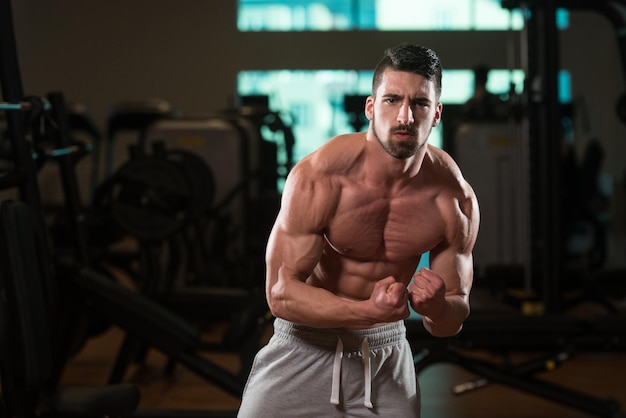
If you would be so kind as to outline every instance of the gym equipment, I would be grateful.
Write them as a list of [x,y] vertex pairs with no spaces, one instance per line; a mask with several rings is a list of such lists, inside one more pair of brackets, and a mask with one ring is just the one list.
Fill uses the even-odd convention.
[[522,36],[522,51],[528,52],[522,59],[526,76],[526,88],[522,97],[524,122],[528,127],[523,140],[527,143],[529,164],[530,230],[529,250],[531,271],[529,275],[532,287],[539,296],[547,313],[559,313],[563,307],[563,297],[564,247],[562,243],[566,241],[566,231],[561,220],[563,213],[562,188],[565,183],[561,172],[562,136],[561,118],[565,110],[559,102],[559,36],[556,24],[556,9],[562,8],[595,12],[605,16],[615,28],[625,77],[626,73],[626,43],[621,35],[626,25],[623,9],[626,4],[623,0],[605,0],[594,2],[586,2],[562,0],[549,2],[509,0],[501,2],[503,7],[509,9],[517,8],[525,10],[526,24]]
[[[530,239],[527,228],[529,207],[527,176],[522,173],[528,172],[528,160],[524,157],[527,152],[521,139],[521,126],[517,123],[501,122],[465,122],[459,125],[455,132],[453,145],[454,157],[464,176],[473,187],[480,201],[481,218],[489,221],[481,223],[480,234],[473,251],[475,271],[481,276],[492,266],[519,266],[527,273],[530,269],[528,249]],[[516,284],[530,291],[526,277],[523,282]]]
[[[267,161],[267,159],[276,160],[278,164],[278,169],[279,175],[286,176],[293,165],[293,148],[295,144],[295,138],[291,124],[285,121],[285,115],[275,111],[270,110],[269,99],[269,95],[243,95],[239,97],[239,106],[234,109],[229,109],[217,113],[224,117],[234,117],[239,120],[246,119],[250,121],[252,125],[251,136],[259,136],[259,138],[264,140],[261,147],[261,161]],[[272,133],[282,133],[282,139],[276,140],[265,136],[262,131],[265,127]],[[276,147],[267,146],[270,141],[275,142]]]
[[215,182],[213,172],[200,157],[193,153],[181,149],[169,150],[165,150],[164,144],[155,142],[154,146],[156,155],[163,155],[169,161],[173,163],[180,168],[187,178],[190,189],[190,198],[187,206],[188,210],[188,217],[191,219],[197,219],[207,215],[211,211],[214,199],[215,189]]
[[146,134],[146,146],[161,142],[169,150],[193,154],[209,168],[214,177],[214,202],[202,218],[194,216],[193,228],[186,229],[183,237],[188,253],[192,273],[202,282],[213,286],[218,282],[235,287],[253,288],[261,286],[262,279],[264,245],[278,204],[276,156],[275,144],[263,140],[260,136],[260,129],[251,119],[233,111],[205,118],[186,118],[162,120],[153,124]]
[[[146,99],[142,100],[123,101],[110,106],[108,110],[105,140],[102,145],[103,163],[102,183],[108,182],[118,168],[128,161],[129,155],[139,150],[143,153],[146,132],[151,124],[161,119],[175,118],[179,116],[179,111],[168,102],[161,99]],[[108,202],[102,200],[108,197],[109,190],[108,186],[104,186],[105,192],[102,191],[103,186],[96,186],[92,197],[91,206],[99,215],[101,219],[113,229],[122,234],[123,230],[115,225],[110,213],[102,208],[107,206]],[[136,261],[136,254],[125,251],[105,251],[103,255],[110,263],[128,271],[128,266]],[[123,238],[117,234],[119,239]]]
[[[292,162],[293,133],[278,114],[267,109],[267,96],[261,100],[266,105],[248,104],[239,108],[222,111],[208,118],[184,119],[161,109],[169,109],[164,107],[145,105],[149,110],[137,111],[129,110],[127,106],[113,113],[109,130],[109,150],[118,143],[111,138],[122,127],[139,131],[139,139],[132,143],[133,156],[115,173],[111,173],[96,195],[95,206],[115,208],[116,219],[126,232],[140,240],[165,238],[170,233],[179,241],[168,246],[171,254],[192,270],[181,274],[195,276],[199,282],[215,283],[217,277],[229,277],[230,284],[246,285],[263,270],[264,245],[279,204],[278,184],[280,175],[285,176]],[[169,180],[155,176],[135,182],[138,173],[150,163],[140,163],[143,157],[153,158],[157,153],[152,145],[163,143],[169,161],[184,159],[183,167],[187,168],[192,197],[189,205],[183,203],[187,193],[183,187],[167,187],[181,177],[172,173]],[[181,194],[169,200],[181,203],[181,207],[175,208],[165,202],[151,214],[147,204],[154,201],[131,191],[133,184],[151,196],[164,198],[168,191]],[[281,144],[263,140],[261,132],[265,127],[273,132],[282,132],[283,140]],[[279,166],[277,159],[279,145],[283,146],[285,158]],[[146,204],[142,207],[134,199],[143,199]],[[173,167],[161,164],[164,173]],[[227,274],[219,273],[225,263]],[[220,260],[209,265],[203,260]],[[259,286],[260,279],[252,281],[253,286]],[[147,227],[140,226],[151,221],[155,221]],[[216,176],[210,181],[209,171]],[[156,222],[156,216],[160,216],[161,223]]]
[[259,160],[251,167],[252,154],[258,157],[258,145],[246,137],[246,133],[240,125],[222,118],[162,120],[154,124],[146,134],[146,146],[161,142],[166,149],[184,151],[196,155],[214,174],[214,191],[211,212],[204,214],[218,219],[216,227],[230,226],[232,229],[227,238],[220,241],[223,247],[220,251],[230,259],[243,259],[248,251],[250,234],[249,230],[251,209],[249,205],[253,194],[258,194],[258,189],[249,174],[258,168]]
[[[52,129],[48,113],[52,106],[47,100],[36,97],[27,97],[25,101],[13,107],[5,106],[22,112],[27,118],[25,122],[28,136],[30,140],[34,159],[38,172],[37,178],[42,196],[41,198],[47,213],[53,214],[62,204],[62,192],[56,175],[55,160],[58,156],[67,153],[73,154],[77,161],[76,165],[79,172],[79,184],[84,195],[90,196],[97,181],[97,173],[98,169],[97,160],[98,133],[84,106],[79,104],[74,105],[71,119],[73,135],[77,133],[78,139],[73,138],[69,146],[63,149],[53,149],[49,143],[49,139],[46,131]],[[2,158],[5,165],[10,164],[12,151],[9,138],[2,138]],[[5,196],[10,199],[16,196]],[[10,171],[7,167],[4,171]]]
[[[457,337],[439,339],[430,337],[419,321],[406,321],[409,340],[415,352],[424,351],[414,359],[417,373],[435,362],[451,362],[477,375],[477,379],[455,387],[456,394],[467,393],[492,381],[601,417],[620,418],[626,416],[615,401],[602,399],[551,383],[535,375],[563,364],[579,350],[601,351],[626,349],[626,314],[615,312],[582,318],[563,312],[564,302],[562,285],[563,261],[563,232],[560,220],[561,200],[561,136],[559,123],[563,110],[558,100],[558,44],[555,13],[557,7],[594,10],[609,14],[619,34],[620,48],[625,52],[622,34],[626,21],[613,6],[624,1],[606,1],[592,2],[566,1],[504,0],[501,5],[506,8],[522,8],[527,22],[521,39],[526,43],[521,49],[529,54],[522,59],[526,65],[526,88],[522,97],[521,113],[515,115],[528,130],[520,130],[519,139],[507,132],[506,139],[523,150],[519,166],[506,149],[489,150],[498,161],[480,168],[490,169],[503,162],[518,169],[522,176],[529,176],[528,184],[520,180],[509,182],[518,188],[501,203],[506,211],[517,202],[529,201],[528,209],[530,233],[527,241],[528,249],[517,253],[520,258],[500,259],[512,262],[511,269],[498,268],[499,272],[515,271],[528,294],[533,293],[534,300],[526,300],[528,308],[534,308],[536,315],[486,310],[481,314],[480,307],[472,306],[472,312]],[[507,355],[505,362],[488,361],[471,353],[475,348]],[[529,360],[515,364],[508,354],[517,351],[535,355]],[[496,129],[494,149],[502,139],[503,127]],[[499,279],[505,281],[510,277],[500,273]],[[474,299],[479,283],[477,279],[473,293]],[[484,256],[505,257],[498,253]],[[513,228],[512,233],[519,233],[522,229]],[[472,143],[460,145],[469,148]],[[466,153],[474,150],[460,149]]]
[[[85,206],[89,205],[96,187],[100,179],[100,166],[102,139],[102,135],[87,107],[83,103],[74,102],[66,104],[71,136],[69,148],[63,150],[53,147],[46,138],[45,132],[37,134],[42,140],[40,144],[37,138],[34,139],[36,152],[41,154],[41,158],[35,158],[41,167],[38,176],[42,196],[42,200],[47,212],[53,212],[63,206],[63,194],[58,179],[58,171],[55,166],[55,159],[64,152],[70,152],[75,160],[74,164],[77,171],[78,184],[81,195],[81,203]],[[45,130],[54,129],[54,127],[46,127],[43,120],[40,127]],[[44,108],[44,112],[51,109]],[[47,100],[43,102],[50,104]]]
[[214,183],[212,171],[194,154],[181,150],[166,150],[162,143],[155,143],[153,155],[144,154],[134,147],[129,161],[121,166],[116,173],[107,179],[98,189],[97,206],[108,207],[114,219],[125,232],[140,240],[155,240],[164,239],[171,236],[180,230],[187,221],[209,215],[213,201]]
[[[199,338],[197,332],[184,321],[142,295],[125,288],[103,276],[89,266],[90,262],[81,215],[80,197],[70,155],[66,154],[59,157],[59,164],[65,194],[71,233],[75,239],[75,250],[73,256],[54,259],[50,256],[45,223],[41,215],[42,207],[36,176],[37,170],[24,134],[25,119],[21,112],[12,111],[7,114],[8,130],[11,141],[15,170],[1,178],[0,187],[18,187],[22,201],[30,207],[33,218],[34,243],[26,256],[27,264],[39,261],[42,267],[44,300],[50,302],[46,317],[53,321],[51,331],[56,335],[67,335],[79,331],[74,329],[75,320],[81,320],[80,309],[70,316],[67,311],[79,308],[83,304],[119,326],[144,344],[161,350],[202,377],[236,396],[241,395],[245,379],[228,372],[198,354]],[[23,100],[22,89],[13,35],[10,4],[9,0],[1,0],[0,6],[0,78],[3,96],[8,102],[19,102]],[[52,105],[51,111],[58,128],[54,133],[59,149],[64,149],[70,141],[69,125],[63,96],[58,92],[48,96]],[[52,383],[57,381],[67,347],[52,347]],[[3,396],[11,392],[11,380],[3,378]],[[59,295],[64,295],[66,304],[59,304]],[[67,344],[67,339],[57,338],[61,345]],[[82,390],[76,396],[86,396],[88,391]],[[65,286],[61,293],[56,286]],[[42,324],[30,323],[37,326]]]
[[344,110],[350,119],[350,123],[354,130],[354,132],[360,132],[364,126],[368,125],[368,121],[366,117],[364,112],[367,95],[344,95]]
[[[250,316],[248,305],[257,306],[262,268],[254,270],[248,267],[251,254],[249,224],[256,224],[263,204],[254,203],[264,194],[256,170],[262,161],[258,152],[262,142],[251,134],[258,135],[258,127],[247,126],[233,118],[213,117],[193,119],[164,118],[152,123],[143,135],[145,143],[131,147],[131,158],[98,189],[97,206],[109,208],[113,219],[130,235],[139,241],[139,271],[130,271],[146,295],[187,318],[227,319],[234,314],[236,321]],[[275,176],[271,192],[277,197]],[[231,335],[240,333],[232,327]],[[263,317],[263,309],[256,311]]]
[[[0,102],[0,111],[32,111],[36,109],[36,105],[31,102],[27,101],[23,101],[21,102],[11,102],[13,103],[5,102]],[[43,104],[43,109],[48,111],[50,107],[49,103],[44,101]]]
[[[240,374],[246,376],[258,346],[261,333],[268,321],[264,294],[254,287],[234,286],[223,279],[219,271],[208,269],[203,265],[211,255],[205,249],[203,224],[212,214],[213,179],[211,170],[193,153],[182,150],[167,150],[163,142],[152,142],[153,154],[145,154],[135,148],[131,159],[118,170],[99,190],[100,200],[108,207],[117,223],[139,243],[139,271],[130,272],[140,286],[142,294],[195,323],[228,319],[232,323],[221,344],[201,345],[201,349],[240,351],[242,366]],[[130,362],[141,356],[142,347],[130,336],[110,377],[111,382],[119,381]],[[181,256],[191,265],[180,271]]]
[[[146,133],[150,125],[160,120],[180,117],[180,112],[167,101],[160,99],[144,99],[146,100],[123,101],[109,107],[106,132],[105,155],[104,178],[108,178],[126,160],[129,147],[136,146],[140,149],[144,148]],[[131,133],[131,136],[123,136],[124,133]]]
[[[185,321],[146,298],[142,295],[127,289],[99,273],[90,267],[91,260],[87,251],[87,244],[81,224],[81,209],[78,189],[70,155],[60,156],[59,165],[61,171],[70,222],[70,229],[74,235],[75,247],[75,256],[55,260],[58,277],[63,277],[64,294],[70,294],[94,312],[112,323],[116,324],[129,333],[128,341],[139,342],[143,345],[156,348],[211,382],[216,384],[238,397],[241,393],[246,379],[230,373],[202,357],[197,351],[201,346],[199,333]],[[63,96],[58,92],[49,96],[59,131],[56,137],[59,141],[57,145],[62,148],[66,145],[69,135],[69,127],[65,113]],[[73,331],[65,328],[60,331],[62,334]],[[128,344],[122,347],[122,352],[128,351]],[[68,338],[60,338],[62,342]]]
[[16,417],[55,416],[73,416],[80,417],[131,416],[138,406],[140,394],[137,386],[126,383],[104,387],[57,387],[54,374],[55,368],[51,341],[52,333],[48,325],[50,321],[45,302],[37,258],[33,256],[35,249],[30,209],[22,202],[4,201],[0,207],[0,251],[2,271],[2,291],[5,296],[0,314],[6,326],[2,328],[0,338],[5,345],[0,356],[3,399],[8,416]]
[[[56,288],[52,260],[48,252],[46,230],[43,217],[37,215],[32,221],[23,206],[6,202],[0,210],[0,218],[2,222],[2,255],[8,258],[2,262],[2,280],[7,302],[2,313],[10,316],[2,319],[6,326],[1,330],[6,333],[1,339],[5,345],[2,354],[2,393],[5,411],[8,415],[20,418],[39,416],[47,412],[91,416],[129,415],[135,410],[138,403],[138,390],[132,385],[110,386],[95,391],[84,388],[60,390],[57,385],[61,362],[55,356],[57,348],[52,345],[52,335],[56,334],[59,294]],[[30,208],[38,215],[42,206],[36,176],[36,168],[24,131],[24,116],[21,109],[7,112],[6,119],[14,164],[13,169],[4,175],[0,182],[0,189],[17,187],[22,199],[31,204]],[[0,5],[0,85],[4,99],[11,103],[21,103],[24,98],[19,70],[13,26],[11,4],[9,0],[1,0]],[[47,406],[50,411],[37,411],[46,396],[53,394]]]
[[[69,212],[77,214],[69,218],[75,220],[73,231],[77,233],[77,255],[74,260],[61,260],[59,267],[66,277],[70,277],[73,285],[80,289],[80,294],[88,300],[87,305],[111,322],[116,324],[128,332],[126,339],[120,350],[117,362],[110,377],[110,383],[118,383],[127,364],[134,356],[137,347],[152,347],[162,351],[174,361],[184,365],[208,380],[218,385],[236,396],[241,394],[245,380],[245,370],[242,376],[230,373],[206,359],[197,351],[201,348],[199,333],[184,320],[149,299],[153,293],[154,281],[146,280],[142,294],[130,291],[98,273],[90,266],[89,258],[81,248],[89,246],[81,235],[79,198],[75,180],[75,174],[68,164],[59,166],[66,169],[65,189]],[[60,131],[60,146],[64,146],[69,134],[69,124],[64,119],[64,102],[61,94],[52,94],[50,98]],[[159,260],[150,257],[147,264],[149,268],[158,269]],[[153,247],[147,246],[148,251]]]
[[530,278],[534,289],[538,292],[547,312],[555,313],[561,311],[562,295],[561,281],[557,279],[563,271],[562,245],[564,233],[559,219],[561,214],[560,189],[563,183],[559,163],[562,151],[562,143],[557,139],[562,137],[560,122],[563,111],[558,95],[559,47],[559,36],[556,24],[556,8],[591,11],[605,16],[615,28],[624,73],[626,77],[626,42],[621,34],[626,26],[623,9],[626,4],[623,0],[604,0],[593,2],[566,0],[546,2],[531,0],[504,0],[501,6],[508,9],[523,9],[527,17],[525,29],[522,33],[522,50],[528,52],[522,59],[526,76],[526,90],[522,98],[525,124],[529,127],[524,140],[528,143],[530,167],[529,174],[529,190],[531,202],[530,222],[531,234],[529,249],[531,265]]
[[125,165],[115,174],[110,185],[110,194],[107,198],[112,215],[121,227],[128,233],[138,238],[148,240],[165,238],[175,233],[181,228],[184,221],[185,211],[189,204],[190,192],[185,176],[166,161],[156,158],[132,159],[132,163]]

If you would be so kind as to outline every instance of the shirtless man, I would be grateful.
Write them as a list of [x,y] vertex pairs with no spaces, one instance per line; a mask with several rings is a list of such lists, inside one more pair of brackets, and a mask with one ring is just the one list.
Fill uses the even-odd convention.
[[[403,320],[409,316],[409,305],[422,316],[425,328],[434,336],[452,336],[458,332],[469,313],[469,296],[473,275],[472,249],[478,232],[479,214],[476,196],[449,155],[427,144],[428,135],[441,120],[441,65],[435,53],[426,47],[404,44],[386,51],[374,73],[372,95],[366,99],[365,113],[370,122],[367,132],[339,135],[302,160],[292,170],[285,185],[281,209],[270,236],[267,251],[266,294],[271,311],[275,315],[274,334],[266,347],[259,351],[248,380],[239,413],[239,418],[322,417],[367,417],[404,418],[420,416],[420,401],[412,354],[407,341]],[[430,250],[430,267],[415,272],[422,254]]]

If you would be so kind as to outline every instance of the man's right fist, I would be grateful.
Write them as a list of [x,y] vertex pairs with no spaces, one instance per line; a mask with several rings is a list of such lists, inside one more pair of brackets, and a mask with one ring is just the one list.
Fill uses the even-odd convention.
[[374,287],[371,297],[376,307],[380,311],[381,317],[381,322],[391,322],[409,317],[408,298],[409,294],[405,284],[396,281],[394,277],[390,276],[377,282]]

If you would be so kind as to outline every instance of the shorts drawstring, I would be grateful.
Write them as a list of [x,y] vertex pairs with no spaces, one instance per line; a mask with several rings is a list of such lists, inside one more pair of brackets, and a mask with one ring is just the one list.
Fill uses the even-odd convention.
[[[330,403],[335,405],[339,405],[339,399],[341,375],[341,367],[343,355],[343,343],[340,337],[338,337],[333,366],[333,372]],[[364,372],[364,405],[368,408],[373,408],[373,405],[371,401],[371,362],[368,339],[364,336],[361,346],[363,356]]]
[[330,403],[335,405],[339,405],[339,397],[341,374],[341,366],[343,354],[343,343],[341,339],[342,338],[338,338],[333,367],[333,374],[331,390],[331,394]]
[[364,382],[365,386],[364,391],[364,405],[368,408],[373,408],[373,405],[371,401],[371,361],[370,356],[369,345],[367,337],[364,337],[362,344],[363,359],[364,367]]

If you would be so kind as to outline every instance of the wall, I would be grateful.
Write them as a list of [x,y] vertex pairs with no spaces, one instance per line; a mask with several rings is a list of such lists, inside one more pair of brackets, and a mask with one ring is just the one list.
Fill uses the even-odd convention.
[[[61,89],[69,100],[85,102],[101,123],[105,120],[107,107],[120,100],[156,97],[168,100],[189,116],[204,115],[231,105],[236,88],[236,73],[242,69],[323,69],[371,69],[385,47],[405,41],[427,45],[437,50],[446,68],[469,68],[478,63],[488,62],[494,67],[507,68],[510,55],[507,48],[511,39],[506,33],[472,32],[337,32],[315,33],[239,33],[236,29],[236,0],[131,0],[88,1],[76,0],[14,0],[13,9],[24,85],[27,94],[43,95]],[[571,28],[563,33],[561,54],[563,66],[571,71],[574,83],[574,97],[585,97],[592,133],[580,132],[576,139],[581,144],[592,134],[601,139],[607,152],[605,169],[616,188],[623,188],[624,156],[626,152],[625,126],[616,119],[614,108],[618,96],[624,92],[624,76],[615,42],[615,31],[602,16],[574,11],[571,15]],[[623,246],[626,219],[623,200],[614,204],[612,218],[615,243],[611,256],[612,262],[623,262],[625,250]]]
[[[22,0],[14,2],[15,22],[25,89],[29,94],[41,94],[56,89],[64,90],[68,99],[86,102],[95,114],[102,116],[107,106],[119,100],[152,97],[166,98],[189,114],[204,114],[231,104],[236,85],[236,73],[242,69],[355,69],[371,69],[386,47],[407,40],[428,45],[439,51],[445,66],[465,68],[472,62],[493,62],[495,66],[506,67],[506,38],[473,31],[462,35],[449,32],[431,33],[395,32],[257,33],[239,33],[236,29],[236,0],[179,0],[175,2],[161,0],[105,1],[53,0],[44,2]],[[468,45],[489,45],[483,48],[466,48],[458,40]]]

